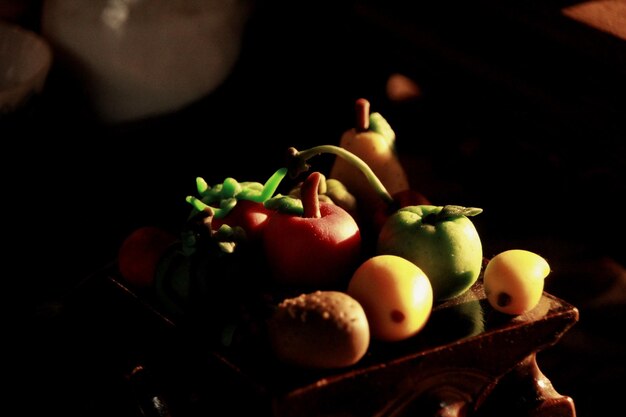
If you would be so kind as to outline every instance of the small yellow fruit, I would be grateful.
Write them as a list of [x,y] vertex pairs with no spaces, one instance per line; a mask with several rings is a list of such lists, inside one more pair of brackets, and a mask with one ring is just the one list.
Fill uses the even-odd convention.
[[355,271],[349,283],[347,292],[361,304],[367,317],[372,338],[385,341],[399,341],[410,337],[418,333],[424,326],[430,316],[433,304],[433,291],[429,280],[423,271],[413,263],[401,257],[393,255],[378,255],[367,260]]
[[[370,113],[370,102],[363,98],[359,98],[355,104],[357,124],[354,128],[345,131],[340,138],[339,146],[359,157],[367,164],[379,179],[390,195],[410,189],[410,183],[406,172],[398,156],[396,149],[396,135],[386,119],[378,112]],[[369,213],[363,208],[372,207],[380,201],[380,196],[373,188],[362,172],[350,163],[342,158],[337,158],[331,168],[329,178],[339,180],[354,195],[363,215],[367,217]]]
[[540,300],[544,286],[544,280],[550,272],[550,267],[547,261],[536,253],[520,249],[513,249],[499,253],[490,260],[485,268],[484,275],[484,287],[487,298],[492,307],[501,312],[512,315],[522,314],[534,308]]

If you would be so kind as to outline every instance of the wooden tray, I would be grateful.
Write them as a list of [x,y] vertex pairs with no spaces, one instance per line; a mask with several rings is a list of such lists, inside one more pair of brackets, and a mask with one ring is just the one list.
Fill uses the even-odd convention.
[[449,416],[473,415],[480,416],[503,415],[576,416],[573,400],[558,393],[537,366],[536,353],[555,344],[578,321],[578,309],[546,292],[534,310],[520,316],[508,316],[495,311],[487,302],[480,279],[466,294],[435,307],[427,326],[417,336],[402,342],[387,343],[373,342],[366,356],[355,366],[335,371],[303,371],[281,365],[262,348],[236,349],[218,348],[207,342],[210,330],[197,323],[191,324],[170,318],[150,301],[125,286],[113,265],[88,278],[76,291],[68,305],[81,322],[99,327],[103,338],[118,338],[127,348],[125,375],[144,414],[169,415],[213,415],[221,409],[228,414],[244,412],[273,417],[368,416],[384,417],[418,415]]

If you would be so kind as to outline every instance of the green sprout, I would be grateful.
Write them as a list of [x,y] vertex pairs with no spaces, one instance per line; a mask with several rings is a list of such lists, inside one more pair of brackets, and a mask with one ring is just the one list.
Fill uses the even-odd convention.
[[236,205],[238,200],[247,200],[259,203],[264,203],[273,196],[281,182],[288,172],[287,168],[280,168],[263,184],[256,182],[239,182],[230,177],[226,178],[223,183],[210,187],[203,178],[199,177],[196,180],[196,187],[200,198],[192,196],[187,196],[186,201],[193,206],[194,210],[198,212],[205,212],[216,218],[224,218]]

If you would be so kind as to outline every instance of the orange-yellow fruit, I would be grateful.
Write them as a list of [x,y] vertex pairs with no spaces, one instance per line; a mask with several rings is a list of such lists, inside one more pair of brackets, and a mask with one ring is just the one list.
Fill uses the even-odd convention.
[[494,309],[507,314],[516,315],[522,314],[534,308],[540,301],[544,286],[544,280],[550,272],[550,267],[547,261],[536,253],[520,249],[513,249],[499,253],[488,262],[484,272],[484,288],[489,302]]
[[393,255],[379,255],[368,259],[361,264],[354,273],[349,283],[347,292],[362,305],[368,321],[372,338],[385,341],[397,341],[406,339],[418,333],[424,326],[430,316],[433,304],[433,291],[429,280],[422,270],[413,263],[401,257]]

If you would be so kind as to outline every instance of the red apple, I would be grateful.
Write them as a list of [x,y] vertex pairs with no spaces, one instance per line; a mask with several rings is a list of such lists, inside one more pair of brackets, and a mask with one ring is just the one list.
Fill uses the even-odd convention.
[[330,203],[319,202],[317,192],[320,176],[320,172],[312,172],[302,186],[302,201],[305,214],[301,216],[289,213],[275,212],[269,219],[265,228],[263,240],[264,250],[273,278],[277,283],[302,287],[314,287],[318,289],[336,287],[342,283],[347,284],[353,270],[358,264],[361,254],[361,235],[357,223],[349,213],[340,207]]

